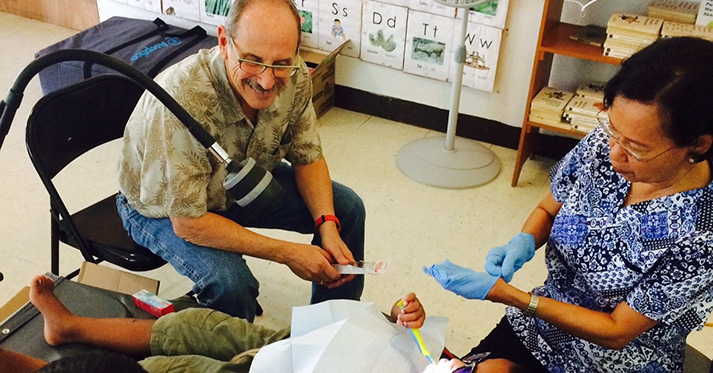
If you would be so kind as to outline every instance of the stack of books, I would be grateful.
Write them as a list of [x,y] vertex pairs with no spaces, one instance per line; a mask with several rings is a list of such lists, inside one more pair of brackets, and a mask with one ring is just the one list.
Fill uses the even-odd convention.
[[661,37],[664,38],[685,36],[696,37],[708,40],[713,42],[713,27],[707,27],[698,25],[681,23],[669,21],[664,21],[661,32]]
[[555,127],[571,130],[571,126],[569,122],[563,120],[563,115],[565,108],[570,100],[574,97],[574,93],[550,87],[545,87],[532,99],[528,121],[544,124]]
[[699,2],[676,0],[654,0],[649,5],[647,11],[648,16],[665,20],[670,21],[687,24],[695,24],[700,4]]
[[604,83],[593,82],[589,83],[584,83],[579,86],[575,92],[575,95],[566,106],[563,116],[567,122],[569,122],[573,130],[585,133],[589,132],[597,126],[598,122],[597,115],[601,118],[606,118],[606,114],[601,112],[603,105],[603,95]]
[[663,22],[663,19],[648,17],[641,15],[632,15],[620,13],[613,13],[607,24],[607,39],[604,44],[604,55],[617,58],[627,58],[641,49],[652,43],[658,39]]

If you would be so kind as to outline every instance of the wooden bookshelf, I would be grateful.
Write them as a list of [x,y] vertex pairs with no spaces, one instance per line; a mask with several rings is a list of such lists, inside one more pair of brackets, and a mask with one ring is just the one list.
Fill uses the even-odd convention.
[[569,39],[570,35],[576,34],[583,26],[557,22],[552,28],[550,33],[542,41],[540,48],[540,53],[547,53],[558,54],[576,58],[617,65],[621,63],[620,59],[610,57],[603,55],[603,48],[585,44]]
[[580,43],[570,39],[570,35],[577,33],[583,26],[576,25],[560,22],[562,7],[565,0],[546,0],[544,5],[541,26],[533,66],[530,85],[516,161],[511,186],[516,186],[523,166],[527,159],[532,155],[539,136],[540,129],[546,130],[578,137],[583,137],[585,133],[572,129],[547,125],[529,121],[530,102],[542,88],[546,86],[550,77],[554,55],[560,55],[607,64],[619,65],[621,60],[603,55],[603,48]]

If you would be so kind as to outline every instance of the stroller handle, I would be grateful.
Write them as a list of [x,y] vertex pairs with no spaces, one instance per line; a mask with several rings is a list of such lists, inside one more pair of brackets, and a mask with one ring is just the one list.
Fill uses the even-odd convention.
[[21,71],[9,91],[4,101],[0,101],[0,149],[9,131],[10,126],[23,97],[23,93],[30,80],[43,69],[54,64],[66,61],[83,61],[95,63],[112,69],[126,76],[151,93],[158,99],[180,120],[204,147],[212,149],[218,145],[211,135],[181,106],[159,85],[141,71],[119,59],[96,51],[76,49],[67,49],[53,52],[34,60]]

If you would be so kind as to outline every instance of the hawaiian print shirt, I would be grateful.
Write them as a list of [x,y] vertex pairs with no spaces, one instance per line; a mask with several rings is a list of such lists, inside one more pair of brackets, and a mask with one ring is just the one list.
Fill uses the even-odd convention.
[[[271,107],[259,111],[256,126],[246,118],[228,80],[223,58],[216,47],[209,50],[202,50],[166,70],[156,77],[156,81],[184,107],[198,122],[202,124],[234,161],[239,163],[249,155],[267,170],[272,170],[283,158],[297,165],[310,164],[322,157],[321,141],[317,131],[316,115],[312,106],[310,75],[304,63],[300,58],[301,69],[282,90]],[[183,124],[150,93],[145,93],[139,101],[125,129],[119,172],[120,190],[127,198],[131,206],[144,216],[153,217],[181,216],[198,217],[209,211],[223,211],[234,202],[222,185],[226,173],[225,169],[190,133]]]
[[548,275],[544,286],[534,289],[532,293],[609,314],[622,301],[641,314],[659,323],[620,350],[611,350],[570,335],[539,319],[526,317],[516,308],[507,308],[507,317],[516,333],[536,358],[552,372],[676,372],[682,370],[686,338],[690,331],[702,328],[713,307],[713,185],[627,206],[622,205],[631,184],[613,170],[609,156],[608,137],[597,128],[551,169],[551,191],[555,199],[563,204],[554,222],[546,249]]

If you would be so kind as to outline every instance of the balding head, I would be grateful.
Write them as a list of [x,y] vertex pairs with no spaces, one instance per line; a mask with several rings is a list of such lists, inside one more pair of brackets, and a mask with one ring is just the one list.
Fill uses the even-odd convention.
[[239,28],[239,23],[242,16],[249,7],[254,6],[275,5],[283,5],[290,10],[297,24],[296,30],[297,44],[298,49],[301,41],[301,17],[299,12],[292,0],[235,0],[232,5],[225,21],[225,28],[228,34],[233,37],[237,37],[237,32]]

